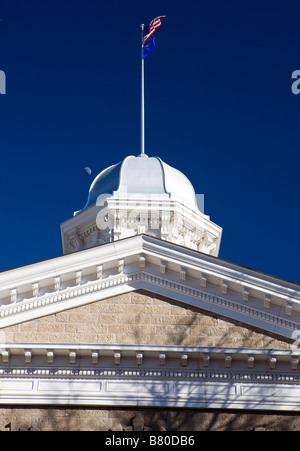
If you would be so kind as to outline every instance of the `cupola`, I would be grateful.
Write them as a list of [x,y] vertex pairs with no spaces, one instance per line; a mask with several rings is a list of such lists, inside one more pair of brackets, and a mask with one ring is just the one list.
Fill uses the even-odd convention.
[[120,162],[105,169],[99,173],[91,184],[86,204],[84,208],[74,213],[73,218],[61,224],[61,230],[63,253],[68,253],[143,233],[213,255],[217,256],[219,251],[222,229],[211,221],[209,217],[203,212],[202,196],[197,196],[191,183],[183,173],[167,164],[157,157],[149,157],[144,154],[139,156],[128,156]]

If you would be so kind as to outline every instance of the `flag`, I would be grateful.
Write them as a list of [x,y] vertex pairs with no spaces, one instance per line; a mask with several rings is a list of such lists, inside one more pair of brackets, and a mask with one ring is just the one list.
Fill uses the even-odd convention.
[[148,39],[147,43],[143,45],[143,53],[142,55],[143,59],[155,50],[156,47],[155,42],[155,37],[153,36]]
[[158,28],[161,26],[161,22],[160,18],[165,17],[167,16],[159,16],[151,21],[149,25],[145,27],[145,34],[143,42],[143,44],[145,44],[149,38],[153,35],[157,28]]
[[155,33],[156,29],[160,27],[161,26],[161,22],[160,18],[165,17],[167,16],[160,16],[158,17],[153,19],[148,26],[145,27],[144,32],[145,33],[143,41],[143,59],[155,50],[156,46],[155,45],[155,39],[153,35]]

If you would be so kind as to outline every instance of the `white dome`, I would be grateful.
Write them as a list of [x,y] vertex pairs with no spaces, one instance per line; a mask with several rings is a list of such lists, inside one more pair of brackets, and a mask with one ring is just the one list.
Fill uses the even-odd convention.
[[109,167],[98,174],[92,183],[89,191],[87,203],[82,211],[95,205],[99,195],[103,198],[113,196],[120,197],[138,195],[144,196],[147,195],[163,199],[175,200],[189,207],[194,210],[198,210],[194,188],[186,176],[176,169],[163,162],[159,157],[149,157],[145,156],[128,156],[121,162]]
[[74,217],[61,225],[61,231],[64,254],[127,238],[141,234],[146,234],[192,249],[212,255],[217,256],[219,251],[222,229],[211,221],[209,217],[203,213],[203,205],[197,206],[197,197],[192,185],[186,176],[176,169],[163,162],[159,157],[129,156],[120,162],[107,168],[98,174],[91,184],[86,205],[81,211],[74,213]]

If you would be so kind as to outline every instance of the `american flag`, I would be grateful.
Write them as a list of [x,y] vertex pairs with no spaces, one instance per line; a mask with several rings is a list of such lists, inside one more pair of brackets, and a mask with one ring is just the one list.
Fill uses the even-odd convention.
[[146,33],[144,37],[143,44],[145,44],[152,35],[153,35],[157,28],[158,28],[161,26],[161,22],[160,18],[165,17],[167,16],[160,16],[156,18],[155,18],[150,22],[149,26],[145,27],[145,33]]

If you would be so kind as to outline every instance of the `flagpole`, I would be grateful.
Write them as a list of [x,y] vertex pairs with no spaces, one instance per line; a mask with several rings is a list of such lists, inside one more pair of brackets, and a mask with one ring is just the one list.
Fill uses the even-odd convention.
[[142,40],[141,61],[141,152],[140,156],[144,156],[145,154],[145,94],[144,89],[145,85],[144,80],[144,66],[143,49],[144,29],[144,24],[141,25],[142,33]]

